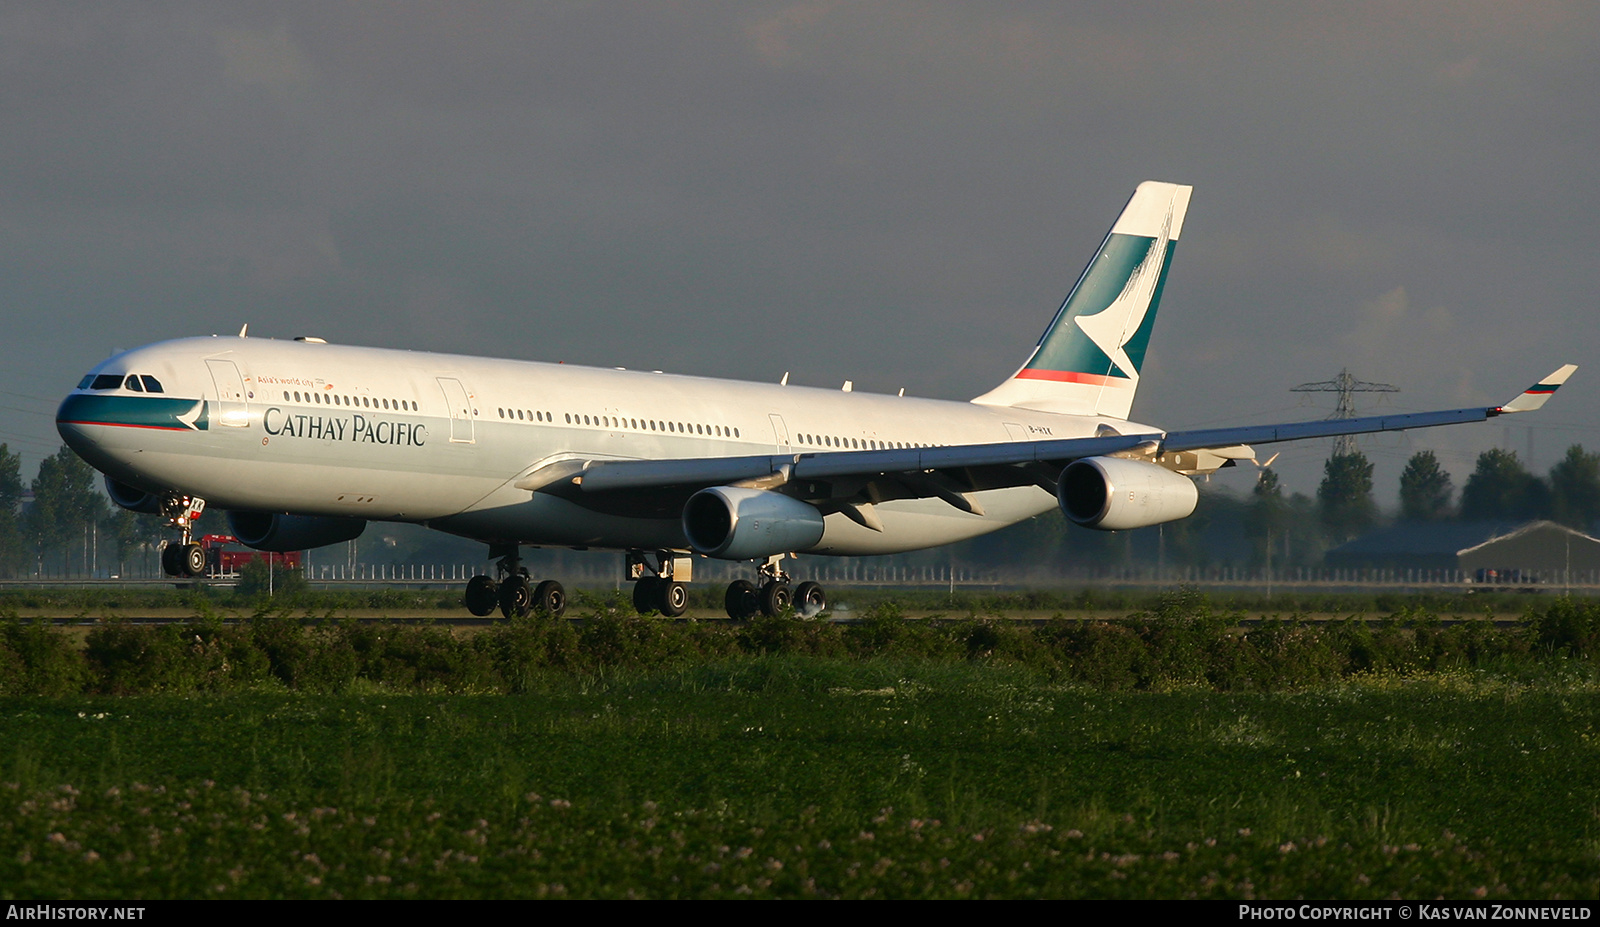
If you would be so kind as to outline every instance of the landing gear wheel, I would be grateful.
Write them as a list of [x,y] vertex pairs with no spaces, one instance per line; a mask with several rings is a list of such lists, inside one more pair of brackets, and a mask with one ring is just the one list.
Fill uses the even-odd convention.
[[821,585],[815,582],[807,581],[799,584],[794,591],[793,602],[796,612],[802,617],[809,618],[814,617],[827,608],[827,602],[826,593]]
[[746,580],[737,580],[729,585],[725,597],[725,608],[729,617],[736,620],[748,620],[761,612],[760,596],[754,584]]
[[561,617],[564,612],[566,604],[565,592],[563,586],[558,582],[551,580],[547,580],[538,584],[532,594],[532,606],[534,610],[540,612],[553,619]]
[[505,618],[524,617],[529,614],[532,604],[532,591],[528,578],[521,575],[512,575],[499,584],[498,595],[501,612]]
[[191,577],[200,577],[206,572],[207,562],[207,555],[205,550],[199,543],[189,543],[181,547],[178,561],[181,566],[182,574]]
[[161,556],[162,569],[168,576],[177,577],[183,576],[182,553],[182,545],[170,544],[162,549]]
[[792,606],[792,596],[790,588],[787,583],[779,582],[768,582],[760,588],[760,608],[762,613],[769,617],[778,617]]
[[678,582],[657,580],[657,608],[663,616],[672,618],[679,617],[685,613],[687,609],[688,592],[685,584]]
[[657,588],[661,580],[651,577],[647,577],[636,580],[633,591],[633,602],[635,610],[642,615],[648,614],[659,607]]
[[478,575],[470,579],[466,588],[464,598],[466,607],[471,614],[478,617],[490,616],[498,604],[498,587],[493,579],[485,575]]

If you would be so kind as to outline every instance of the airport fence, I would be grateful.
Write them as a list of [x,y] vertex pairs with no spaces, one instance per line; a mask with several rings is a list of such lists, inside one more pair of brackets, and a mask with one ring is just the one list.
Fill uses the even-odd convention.
[[[1448,569],[1299,567],[1270,570],[1237,566],[1169,567],[1142,565],[1012,569],[944,564],[909,565],[807,558],[783,564],[794,582],[815,581],[827,586],[986,588],[1111,586],[1128,587],[1189,587],[1208,589],[1405,590],[1460,590],[1600,593],[1600,571],[1534,570],[1465,571]],[[459,587],[474,575],[494,572],[488,563],[310,563],[300,568],[308,582],[316,587]],[[128,575],[44,570],[0,581],[0,586],[127,586],[172,584],[174,579],[144,571]],[[535,571],[534,579],[555,578],[571,588],[622,588],[625,584],[620,557],[607,563],[599,560],[565,565],[545,576]],[[693,582],[715,584],[754,578],[752,564],[697,559],[693,568]],[[205,582],[225,586],[237,580],[237,575],[211,575]]]

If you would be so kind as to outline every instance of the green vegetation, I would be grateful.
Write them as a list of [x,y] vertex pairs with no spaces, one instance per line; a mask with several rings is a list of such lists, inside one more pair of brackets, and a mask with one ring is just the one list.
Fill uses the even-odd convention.
[[1217,614],[1202,595],[1176,594],[1118,621],[1073,619],[1062,615],[1040,623],[971,617],[957,620],[905,619],[894,603],[879,605],[849,624],[766,617],[748,623],[669,621],[639,617],[617,602],[577,623],[533,618],[498,623],[471,634],[435,624],[400,624],[304,619],[263,607],[249,620],[225,623],[207,608],[196,621],[154,625],[112,620],[98,622],[85,634],[16,618],[0,621],[0,695],[88,693],[114,695],[220,693],[273,689],[337,694],[367,686],[395,692],[480,694],[529,692],[544,674],[602,674],[618,670],[664,670],[756,656],[787,655],[862,661],[880,658],[997,665],[1037,673],[1049,684],[1081,684],[1112,692],[1195,686],[1221,691],[1274,691],[1302,689],[1376,672],[1416,673],[1468,669],[1537,678],[1557,655],[1587,663],[1600,648],[1600,601],[1552,599],[1513,627],[1472,619],[1443,624],[1431,611],[1403,609],[1377,622],[1351,618],[1316,623],[1273,618],[1241,626],[1236,615]]
[[29,620],[0,625],[0,898],[339,897],[839,897],[1572,898],[1600,894],[1600,675],[1600,604],[1547,600],[1514,629],[1476,620],[1444,626],[1428,612],[1404,610],[1376,623],[1269,621],[1243,628],[1198,597],[1177,595],[1123,621],[920,621],[881,607],[852,625],[774,619],[739,625],[592,616],[578,624],[518,620],[466,635],[435,626],[312,622],[264,612],[237,625],[211,619],[161,627],[102,622],[83,639]]
[[544,691],[506,698],[369,695],[312,698],[278,695],[0,700],[0,896],[9,898],[638,896],[1009,897],[1593,897],[1599,889],[1594,754],[1600,706],[1588,685],[1539,690],[1455,675],[1412,683],[1388,676],[1303,694],[1113,693],[1049,686],[1036,676],[983,666],[766,657],[690,670],[550,680]]
[[[291,612],[308,617],[342,617],[354,614],[401,618],[432,616],[445,619],[465,618],[461,586],[423,589],[388,588],[312,589],[291,580],[286,588],[278,576],[272,597],[264,596],[265,580],[254,569],[255,581],[242,587],[203,587],[192,590],[148,586],[79,588],[23,587],[0,589],[0,615],[106,618],[162,615],[247,617],[259,611]],[[839,607],[863,614],[888,605],[912,615],[987,617],[1046,616],[1058,613],[1067,618],[1117,616],[1160,609],[1170,594],[1133,587],[1038,588],[994,591],[970,588],[838,586],[829,591]],[[1416,611],[1442,616],[1481,615],[1513,616],[1548,605],[1551,599],[1510,592],[1447,591],[1427,592],[1305,592],[1292,588],[1268,594],[1245,591],[1207,594],[1208,608],[1229,616],[1379,616]],[[571,615],[610,610],[632,611],[626,591],[578,589],[569,590],[573,598]],[[691,608],[723,615],[725,588],[712,582],[690,586]]]

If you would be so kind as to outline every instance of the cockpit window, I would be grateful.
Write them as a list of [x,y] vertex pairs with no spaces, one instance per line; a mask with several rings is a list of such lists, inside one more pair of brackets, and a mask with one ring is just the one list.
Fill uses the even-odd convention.
[[125,389],[138,392],[143,392],[143,387],[140,382],[138,376],[129,374],[123,384]]
[[140,378],[146,392],[155,393],[160,393],[164,392],[163,388],[159,381],[154,377],[149,375],[141,375]]
[[93,374],[88,374],[80,381],[76,388],[80,390],[89,389],[94,379]]
[[115,389],[122,385],[123,379],[123,375],[119,374],[103,374],[95,376],[89,388],[95,390]]

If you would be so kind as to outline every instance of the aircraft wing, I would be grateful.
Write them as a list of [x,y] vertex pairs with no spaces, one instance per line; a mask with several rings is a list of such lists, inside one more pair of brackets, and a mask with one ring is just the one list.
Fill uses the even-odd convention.
[[[1144,458],[1186,472],[1206,472],[1234,459],[1252,459],[1253,453],[1247,445],[1400,430],[1479,421],[1500,415],[1539,409],[1577,367],[1567,364],[1504,405],[1344,419],[1164,432],[1155,431],[1052,440],[921,448],[769,454],[734,457],[657,460],[564,461],[542,479],[540,469],[518,482],[519,487],[583,495],[659,491],[685,496],[706,487],[732,485],[778,489],[838,511],[853,504],[903,498],[941,497],[960,509],[982,513],[970,492],[1032,484],[1053,492],[1061,469],[1076,459],[1099,456]],[[1181,465],[1184,455],[1210,455],[1211,466],[1192,470]]]

